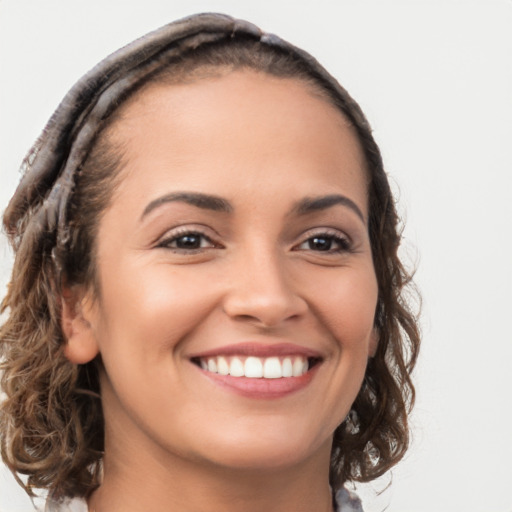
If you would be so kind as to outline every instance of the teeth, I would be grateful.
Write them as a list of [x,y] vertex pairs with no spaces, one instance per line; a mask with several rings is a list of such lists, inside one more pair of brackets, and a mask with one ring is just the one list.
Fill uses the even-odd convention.
[[215,373],[217,373],[217,366],[216,359],[212,358],[210,358],[209,360],[208,358],[207,368],[208,366],[208,371]]
[[203,370],[222,375],[230,375],[235,377],[258,378],[274,379],[292,377],[300,377],[308,371],[309,367],[308,359],[303,356],[287,356],[283,358],[277,357],[273,357],[263,358],[251,356],[248,357],[238,356],[227,357],[223,356],[217,356],[198,360]]
[[229,365],[227,361],[224,357],[218,357],[217,362],[217,372],[221,375],[228,375],[230,370]]
[[292,370],[292,375],[295,377],[302,375],[304,366],[304,361],[299,358],[296,358],[293,363]]
[[263,367],[263,377],[271,379],[280,378],[283,376],[282,365],[277,357],[273,357],[265,359]]
[[283,360],[282,367],[282,376],[285,377],[289,377],[293,376],[293,366],[291,358],[288,357]]
[[263,378],[263,366],[262,362],[259,358],[253,357],[248,357],[245,362],[244,369],[246,377],[253,378]]
[[241,377],[245,375],[244,366],[243,362],[237,357],[233,357],[231,361],[229,375],[237,377]]

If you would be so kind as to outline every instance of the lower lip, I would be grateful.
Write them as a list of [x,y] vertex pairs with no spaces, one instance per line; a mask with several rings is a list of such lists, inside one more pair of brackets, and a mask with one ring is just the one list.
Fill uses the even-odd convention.
[[299,391],[307,386],[313,378],[320,364],[318,364],[300,377],[290,377],[273,379],[257,378],[235,377],[228,375],[222,375],[215,373],[206,371],[196,366],[197,369],[211,381],[227,390],[246,397],[256,399],[276,399],[281,398]]

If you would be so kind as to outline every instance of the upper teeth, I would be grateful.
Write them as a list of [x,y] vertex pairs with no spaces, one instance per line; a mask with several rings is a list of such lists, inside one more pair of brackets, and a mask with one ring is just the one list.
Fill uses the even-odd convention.
[[237,377],[258,378],[265,378],[272,379],[286,377],[298,377],[304,374],[308,371],[308,359],[303,356],[270,357],[264,358],[251,356],[247,357],[239,356],[215,356],[200,359],[200,364],[203,370],[224,375],[229,375]]

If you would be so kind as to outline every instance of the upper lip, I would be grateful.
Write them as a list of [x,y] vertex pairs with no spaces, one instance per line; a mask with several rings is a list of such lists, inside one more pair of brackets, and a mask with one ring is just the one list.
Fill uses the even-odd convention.
[[232,356],[236,355],[262,357],[285,356],[301,355],[308,358],[322,358],[321,354],[315,350],[291,343],[278,343],[274,344],[270,343],[245,342],[241,343],[233,344],[223,346],[192,354],[189,359],[202,358],[220,356]]

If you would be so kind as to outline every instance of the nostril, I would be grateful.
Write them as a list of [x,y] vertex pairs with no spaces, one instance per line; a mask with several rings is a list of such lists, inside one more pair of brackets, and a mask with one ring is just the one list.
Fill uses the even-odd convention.
[[235,316],[240,320],[245,321],[257,321],[259,320],[257,316],[255,316],[247,314],[239,314]]

